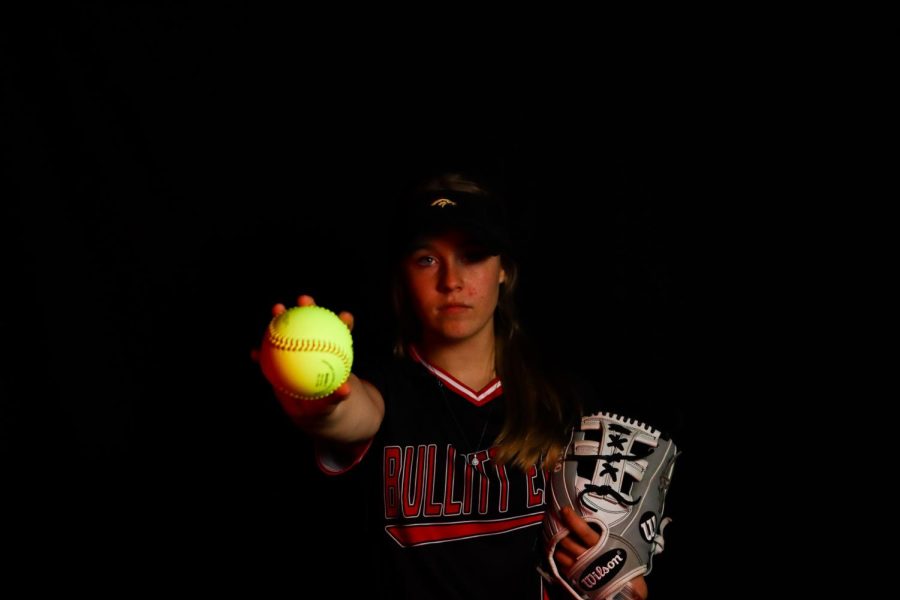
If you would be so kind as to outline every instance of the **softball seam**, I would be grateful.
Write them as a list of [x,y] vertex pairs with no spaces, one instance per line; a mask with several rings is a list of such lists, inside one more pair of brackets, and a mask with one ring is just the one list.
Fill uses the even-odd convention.
[[335,355],[343,362],[346,369],[350,370],[351,362],[347,353],[332,341],[319,340],[315,339],[295,339],[280,335],[275,331],[273,326],[270,323],[268,335],[268,341],[274,347],[280,350],[292,352],[303,352],[308,351],[329,353]]

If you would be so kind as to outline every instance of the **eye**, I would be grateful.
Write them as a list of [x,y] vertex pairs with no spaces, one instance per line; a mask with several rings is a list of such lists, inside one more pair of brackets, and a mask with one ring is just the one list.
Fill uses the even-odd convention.
[[413,262],[418,266],[426,267],[435,264],[436,260],[433,256],[429,255],[422,255],[417,257],[414,257]]

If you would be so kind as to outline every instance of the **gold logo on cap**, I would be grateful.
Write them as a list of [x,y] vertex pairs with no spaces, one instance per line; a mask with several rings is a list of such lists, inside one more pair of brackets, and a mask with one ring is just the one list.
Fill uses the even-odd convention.
[[445,198],[441,198],[432,202],[430,206],[443,208],[449,206],[456,206],[457,203],[449,199]]

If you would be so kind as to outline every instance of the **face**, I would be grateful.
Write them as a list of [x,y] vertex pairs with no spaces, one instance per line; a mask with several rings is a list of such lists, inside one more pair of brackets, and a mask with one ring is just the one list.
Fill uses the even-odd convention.
[[412,305],[422,326],[424,344],[462,341],[481,334],[493,335],[493,317],[499,295],[499,285],[507,279],[498,256],[489,256],[483,248],[471,242],[461,233],[453,232],[425,239],[404,261],[403,266]]

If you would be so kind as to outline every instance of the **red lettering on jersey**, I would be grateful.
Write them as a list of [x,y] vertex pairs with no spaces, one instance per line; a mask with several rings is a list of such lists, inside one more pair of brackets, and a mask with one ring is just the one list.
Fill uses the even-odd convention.
[[445,474],[444,515],[449,516],[460,515],[462,508],[462,502],[453,499],[455,470],[456,464],[456,450],[453,446],[448,444],[446,454]]
[[492,447],[489,451],[490,456],[496,470],[496,473],[500,483],[499,502],[498,508],[501,513],[507,512],[509,507],[509,480],[505,465],[499,465],[493,461],[494,458],[498,449],[497,447]]
[[467,515],[472,513],[472,505],[473,483],[474,473],[469,455],[465,455],[464,470],[464,484],[463,507],[463,514]]
[[399,502],[400,486],[399,482],[401,461],[401,449],[396,446],[386,446],[384,449],[384,463],[383,467],[384,489],[384,497],[385,515],[386,519],[399,518]]
[[434,494],[436,479],[436,445],[432,444],[427,446],[427,470],[425,475],[426,479],[425,506],[424,512],[425,516],[432,517],[440,516],[442,513],[442,506],[440,502],[434,502]]
[[479,514],[486,514],[488,510],[488,499],[490,488],[490,481],[487,473],[485,464],[489,459],[488,450],[483,450],[474,454],[477,461],[476,470],[479,476],[478,478],[479,488],[478,510]]
[[[405,448],[402,478],[401,500],[402,516],[406,518],[414,518],[421,513],[424,488],[425,462],[425,446],[420,445],[416,448],[409,446]],[[414,481],[412,475],[413,467],[415,467]],[[414,460],[414,452],[416,455]]]
[[[443,491],[439,488],[437,465],[438,453],[436,444],[403,447],[385,446],[383,472],[385,513],[385,519],[413,519],[420,516],[432,518],[446,516],[472,515],[474,509],[481,515],[489,514],[489,506],[494,506],[500,514],[510,511],[510,474],[505,466],[494,461],[498,448],[492,448],[463,456],[464,461],[459,465],[457,449],[447,444],[443,480]],[[529,509],[544,506],[546,473],[534,465],[526,474],[526,505]],[[462,498],[456,498],[457,474],[462,477]],[[494,499],[491,498],[491,482],[495,477],[499,485]]]
[[[527,484],[527,507],[532,508],[544,505],[544,488],[545,484],[543,470],[539,469],[534,464],[528,471],[526,476]],[[540,484],[537,484],[536,480],[539,476],[541,480]]]

